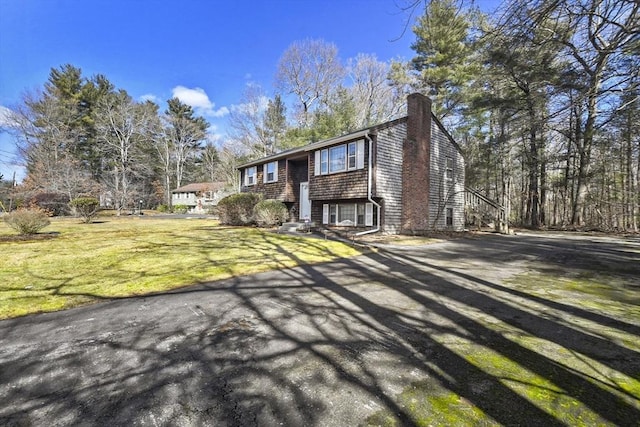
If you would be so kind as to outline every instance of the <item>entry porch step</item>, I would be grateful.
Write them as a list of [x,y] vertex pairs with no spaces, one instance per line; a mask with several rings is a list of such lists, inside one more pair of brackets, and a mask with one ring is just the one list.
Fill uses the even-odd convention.
[[281,225],[278,230],[281,232],[307,232],[312,230],[316,228],[315,222],[307,222],[309,223],[301,222],[288,222]]

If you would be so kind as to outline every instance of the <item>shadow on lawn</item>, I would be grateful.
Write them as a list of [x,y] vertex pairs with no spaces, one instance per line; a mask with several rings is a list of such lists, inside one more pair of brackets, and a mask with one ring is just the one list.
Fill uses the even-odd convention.
[[[433,251],[386,250],[351,259],[210,283],[161,295],[126,300],[30,320],[56,334],[50,324],[78,325],[89,315],[109,319],[94,330],[57,338],[44,337],[40,346],[18,346],[9,353],[0,352],[0,400],[6,403],[0,411],[0,425],[38,423],[47,419],[66,425],[81,423],[120,425],[139,423],[174,425],[347,425],[366,421],[358,416],[382,409],[400,425],[418,425],[415,411],[398,401],[398,393],[417,378],[433,385],[433,393],[452,392],[489,417],[485,421],[508,425],[566,425],[563,419],[508,385],[517,379],[483,370],[460,353],[460,341],[484,348],[544,379],[556,394],[578,402],[605,421],[617,425],[636,425],[640,415],[640,396],[631,394],[613,381],[605,384],[584,371],[563,364],[559,353],[556,359],[511,340],[501,328],[480,318],[486,314],[512,329],[586,357],[637,380],[640,375],[640,353],[563,321],[569,317],[593,322],[640,339],[638,324],[530,294],[439,264],[437,258],[447,259],[444,253]],[[22,335],[20,319],[0,323],[0,332]],[[488,258],[480,242],[468,242],[469,257]],[[532,242],[533,247],[523,252],[524,258],[546,253],[545,245]],[[493,242],[512,257],[519,246]],[[279,247],[281,253],[297,261],[297,255]],[[273,237],[265,234],[263,240],[273,243]],[[572,408],[556,408],[559,413]]]

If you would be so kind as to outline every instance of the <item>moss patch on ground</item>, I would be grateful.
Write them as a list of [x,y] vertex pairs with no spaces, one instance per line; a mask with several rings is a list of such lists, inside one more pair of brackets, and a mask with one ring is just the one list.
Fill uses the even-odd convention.
[[[438,359],[434,365],[434,374],[405,388],[394,400],[410,420],[418,426],[488,426],[522,422],[535,417],[536,410],[561,424],[576,426],[605,426],[624,425],[611,420],[628,419],[631,426],[638,421],[631,420],[640,410],[640,342],[634,332],[640,328],[640,290],[636,286],[636,276],[605,271],[599,272],[568,269],[561,275],[549,272],[530,271],[511,277],[504,286],[505,293],[494,295],[527,314],[522,319],[511,319],[488,312],[473,319],[481,323],[466,335],[446,333],[431,337],[468,364],[468,382],[452,383],[440,368],[448,363]],[[365,421],[367,426],[401,426],[400,418],[386,409],[375,413]],[[511,408],[504,408],[504,402],[510,402]],[[485,336],[479,337],[477,332],[482,331]],[[491,414],[501,414],[497,419]]]
[[[0,319],[40,312],[55,311],[103,299],[118,298],[164,291],[194,284],[305,264],[322,262],[357,255],[359,250],[339,242],[277,234],[263,229],[219,226],[216,221],[201,219],[155,219],[126,217],[105,219],[91,224],[82,224],[76,219],[54,219],[46,231],[56,238],[23,240],[1,239],[2,265],[0,269]],[[0,222],[0,237],[15,235],[4,223]]]

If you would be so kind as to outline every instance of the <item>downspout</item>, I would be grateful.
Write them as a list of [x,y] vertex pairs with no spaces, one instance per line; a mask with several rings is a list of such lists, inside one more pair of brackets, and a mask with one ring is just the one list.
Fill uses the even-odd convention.
[[373,142],[368,133],[363,136],[368,140],[369,144],[368,172],[368,189],[367,200],[377,207],[377,220],[376,227],[373,229],[360,232],[357,233],[353,236],[359,236],[378,232],[380,229],[380,221],[381,205],[372,199],[372,176],[373,168],[372,170],[373,147]]

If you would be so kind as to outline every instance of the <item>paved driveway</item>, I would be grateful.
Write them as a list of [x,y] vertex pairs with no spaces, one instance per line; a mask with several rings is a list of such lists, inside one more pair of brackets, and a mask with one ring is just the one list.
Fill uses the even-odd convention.
[[[481,369],[459,351],[460,340],[496,351],[580,401],[604,421],[620,425],[636,425],[640,415],[639,395],[620,393],[562,365],[509,337],[512,330],[597,362],[604,367],[640,381],[640,356],[636,347],[624,344],[624,336],[631,342],[640,339],[639,316],[631,319],[550,298],[535,296],[509,285],[509,279],[524,272],[542,269],[560,275],[570,271],[588,271],[598,265],[621,269],[621,282],[632,295],[640,293],[638,278],[633,269],[640,264],[640,240],[598,237],[529,235],[459,239],[422,247],[396,247],[350,259],[239,278],[186,288],[169,294],[111,301],[68,311],[32,316],[0,322],[0,425],[189,425],[340,426],[381,423],[385,414],[393,414],[402,425],[412,425],[406,398],[408,388],[430,384],[451,391],[499,424],[560,425],[560,421],[519,393],[498,374]],[[597,323],[609,333],[596,335],[588,328]]]

